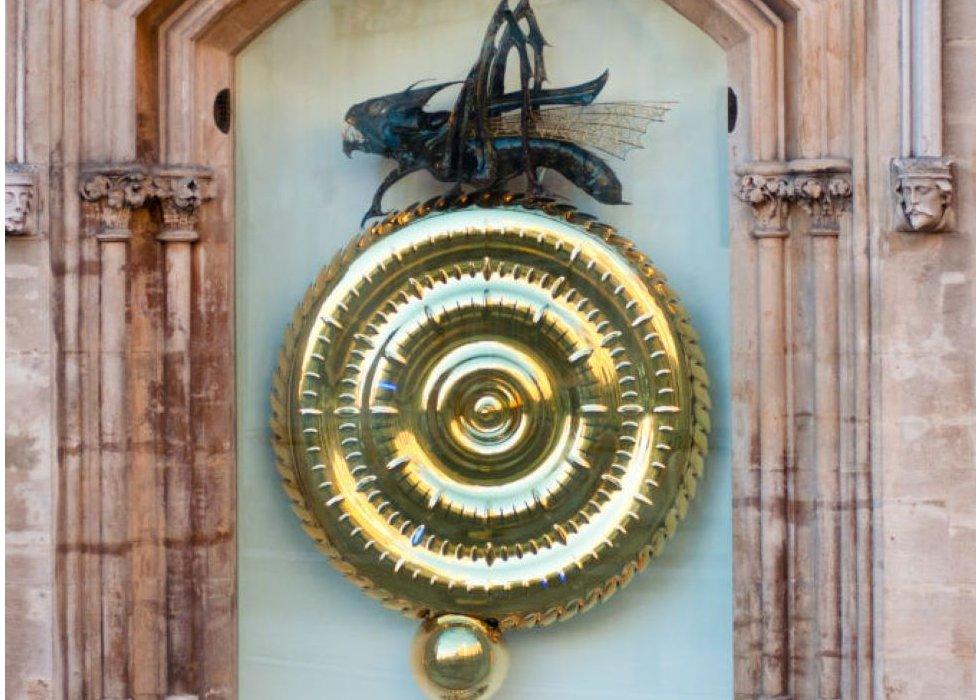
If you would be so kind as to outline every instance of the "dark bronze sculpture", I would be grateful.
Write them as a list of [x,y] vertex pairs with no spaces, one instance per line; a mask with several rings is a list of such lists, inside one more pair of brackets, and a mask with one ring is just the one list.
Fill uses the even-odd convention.
[[[661,121],[671,103],[625,102],[593,103],[608,80],[608,71],[588,82],[561,89],[542,88],[546,78],[542,51],[546,43],[528,0],[520,0],[514,11],[502,0],[490,20],[479,56],[465,80],[419,87],[415,84],[400,92],[354,104],[347,112],[343,148],[347,156],[358,150],[394,159],[398,166],[383,179],[363,220],[384,214],[381,207],[383,194],[404,176],[426,169],[439,181],[454,183],[453,194],[465,185],[480,190],[493,190],[524,174],[531,194],[541,194],[538,169],[553,169],[601,203],[624,204],[620,181],[607,163],[587,148],[620,158],[641,145],[640,139],[650,121]],[[435,94],[452,85],[462,85],[452,110],[429,112],[423,108]],[[504,84],[508,57],[513,50],[518,54],[520,83],[519,90],[506,93]]]

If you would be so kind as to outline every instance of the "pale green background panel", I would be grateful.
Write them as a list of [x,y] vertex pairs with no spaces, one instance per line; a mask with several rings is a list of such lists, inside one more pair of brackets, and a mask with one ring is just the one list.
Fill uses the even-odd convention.
[[[268,441],[268,393],[281,335],[294,307],[322,265],[357,231],[359,220],[389,163],[360,153],[351,161],[341,155],[342,116],[352,102],[401,89],[418,78],[460,78],[473,60],[495,0],[413,0],[409,2],[308,0],[275,24],[240,55],[237,68],[237,360],[239,409],[240,685],[242,699],[419,698],[408,669],[408,647],[417,624],[382,608],[331,568],[300,529],[278,485]],[[658,0],[535,0],[534,5],[551,44],[546,57],[553,87],[578,82],[612,69],[603,99],[674,99],[680,102],[665,124],[653,124],[643,149],[616,167],[632,207],[601,207],[581,193],[564,189],[574,203],[617,225],[657,261],[684,298],[703,337],[715,395],[714,430],[706,478],[686,521],[663,555],[607,604],[561,625],[507,635],[514,662],[501,698],[729,698],[732,680],[731,485],[729,454],[729,254],[727,237],[726,70],[724,53],[706,35]],[[440,191],[427,176],[415,176],[391,192],[390,204],[407,204]],[[391,7],[394,15],[376,16],[369,9]]]

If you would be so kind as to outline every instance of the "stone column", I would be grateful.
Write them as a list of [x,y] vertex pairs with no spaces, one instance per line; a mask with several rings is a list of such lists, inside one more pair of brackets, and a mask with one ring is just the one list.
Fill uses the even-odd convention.
[[99,337],[98,486],[93,493],[100,501],[97,550],[100,562],[101,610],[102,698],[114,700],[128,697],[129,602],[127,457],[128,453],[126,380],[128,281],[127,269],[128,243],[132,236],[130,225],[133,209],[142,207],[151,194],[151,182],[143,172],[136,167],[107,169],[89,173],[83,178],[79,193],[85,203],[85,219],[94,225],[99,261]]
[[194,478],[191,415],[190,380],[192,289],[192,248],[198,239],[197,216],[200,205],[209,195],[209,175],[200,171],[173,168],[157,170],[154,181],[162,212],[162,226],[157,238],[164,247],[166,318],[164,340],[166,503],[167,652],[169,673],[168,688],[172,698],[196,698],[190,693],[199,685],[196,661],[199,657],[199,642],[194,633],[194,617],[199,601],[199,593],[193,583],[195,515],[193,505],[198,480]]
[[[763,698],[787,697],[795,692],[796,680],[811,656],[817,658],[817,672],[823,697],[839,697],[841,636],[840,494],[839,410],[837,237],[840,233],[840,216],[852,194],[848,163],[829,158],[795,161],[754,163],[742,171],[737,196],[752,208],[758,259],[758,368],[759,442],[752,448],[759,461],[758,518],[758,586],[762,619],[761,685]],[[792,297],[795,274],[787,240],[799,231],[800,221],[790,216],[794,204],[807,212],[813,251],[814,275],[817,279],[813,309],[814,367],[812,420],[816,434],[812,446],[798,445],[792,349],[801,326],[810,321],[797,317],[796,300]],[[796,630],[814,624],[818,634],[811,650],[798,641]],[[800,619],[800,610],[812,610],[815,621]],[[812,518],[815,537],[806,524]],[[811,589],[816,591],[814,601],[808,600]]]
[[98,638],[86,640],[86,648],[97,649],[101,659],[100,673],[92,677],[103,700],[119,700],[133,696],[129,653],[136,639],[130,625],[134,579],[130,558],[129,503],[139,502],[129,491],[128,376],[129,252],[133,211],[152,203],[158,204],[162,220],[157,238],[164,247],[165,318],[164,339],[165,425],[164,432],[165,496],[166,530],[157,534],[166,547],[166,630],[170,697],[183,697],[196,686],[194,616],[196,595],[193,584],[194,535],[192,442],[190,419],[190,336],[192,245],[197,239],[197,210],[208,194],[209,174],[196,168],[159,168],[150,173],[141,165],[96,168],[85,173],[80,188],[86,226],[97,243],[98,277],[98,416],[97,472],[82,479],[86,497],[85,529],[92,557],[86,560],[86,585],[98,588],[94,600],[100,601]]
[[756,222],[752,232],[758,247],[758,286],[759,424],[760,501],[759,506],[760,588],[762,627],[762,666],[761,681],[764,695],[774,697],[788,693],[787,570],[786,464],[787,450],[786,420],[787,414],[785,249],[784,240],[790,233],[787,227],[791,186],[786,176],[772,169],[766,172],[746,174],[740,182],[739,197],[752,207]]
[[942,35],[942,0],[903,0],[902,25],[902,59],[904,67],[903,98],[908,101],[907,123],[903,124],[903,139],[911,148],[904,153],[919,157],[938,157],[942,155],[943,144]]
[[805,582],[796,581],[809,598],[815,613],[810,624],[815,633],[808,648],[794,651],[794,657],[807,655],[815,660],[810,669],[817,681],[818,697],[839,698],[843,695],[841,565],[842,533],[846,531],[842,503],[853,496],[842,488],[840,414],[840,327],[838,239],[841,233],[841,214],[850,204],[852,185],[847,174],[825,174],[798,175],[793,184],[792,198],[809,216],[808,234],[811,238],[812,254],[810,277],[812,296],[812,347],[806,349],[812,357],[812,453],[806,465],[811,473],[802,480],[804,488],[796,488],[796,499],[810,504],[810,517],[805,519],[813,537],[808,543],[814,551],[797,553],[797,559],[806,563]]

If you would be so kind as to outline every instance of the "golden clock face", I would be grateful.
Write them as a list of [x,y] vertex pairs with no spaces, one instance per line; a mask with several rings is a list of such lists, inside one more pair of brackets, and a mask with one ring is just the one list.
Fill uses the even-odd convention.
[[509,195],[489,195],[475,204],[470,198],[431,201],[389,218],[351,243],[319,276],[300,305],[285,340],[272,398],[275,447],[286,489],[307,532],[342,572],[392,607],[420,616],[450,612],[497,620],[501,628],[548,623],[586,609],[624,585],[662,547],[693,496],[707,445],[709,398],[701,351],[685,311],[654,265],[610,228],[566,206]]

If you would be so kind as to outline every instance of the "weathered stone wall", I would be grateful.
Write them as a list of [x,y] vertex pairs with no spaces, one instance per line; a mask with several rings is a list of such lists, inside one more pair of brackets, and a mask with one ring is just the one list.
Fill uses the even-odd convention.
[[881,391],[878,438],[881,455],[881,556],[883,600],[880,609],[884,692],[890,699],[971,697],[976,689],[976,80],[976,4],[969,0],[944,0],[944,151],[955,159],[956,232],[925,235],[890,232],[881,244],[880,280],[885,296],[876,302]]
[[[55,276],[56,259],[52,255],[50,236],[50,198],[58,196],[47,188],[50,151],[49,88],[50,8],[47,0],[28,6],[21,2],[6,2],[6,201],[5,284],[6,306],[5,331],[6,422],[5,451],[6,697],[40,699],[56,697],[54,636],[56,625],[55,554],[55,501],[58,452],[56,419],[58,342],[56,333]],[[28,80],[28,73],[41,78]]]
[[54,349],[50,299],[51,293],[49,252],[46,238],[8,239],[6,247],[6,347],[5,358],[6,386],[6,444],[5,448],[6,510],[6,619],[7,697],[52,698],[53,661],[54,587],[53,523],[55,443],[52,406],[54,399]]

